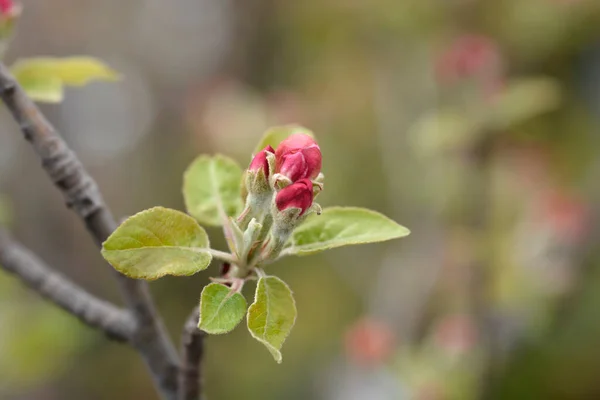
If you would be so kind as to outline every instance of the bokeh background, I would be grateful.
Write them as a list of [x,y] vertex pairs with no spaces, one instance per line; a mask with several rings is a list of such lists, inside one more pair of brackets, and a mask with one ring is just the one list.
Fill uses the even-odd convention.
[[[23,0],[24,11],[6,61],[38,55],[62,56],[85,54],[101,58],[125,76],[120,83],[98,83],[69,91],[63,104],[41,107],[98,182],[111,209],[120,218],[157,204],[184,210],[181,191],[183,169],[200,153],[224,152],[246,165],[256,142],[268,126],[295,122],[314,130],[323,151],[326,189],[320,197],[321,205],[354,205],[377,209],[413,230],[411,236],[400,241],[335,250],[318,256],[288,259],[271,267],[294,289],[299,313],[296,326],[283,347],[284,363],[278,366],[266,350],[250,337],[242,325],[229,335],[208,338],[205,365],[207,395],[212,399],[442,400],[467,399],[600,399],[600,279],[597,216],[600,200],[600,2],[596,0],[113,0]],[[112,342],[41,300],[12,277],[0,273],[0,398],[8,400],[157,399],[143,364],[132,349]],[[0,220],[47,262],[99,296],[120,302],[110,271],[76,217],[69,212],[5,109],[0,112]],[[215,264],[208,271],[189,278],[165,278],[150,285],[174,339],[210,276],[219,273]],[[217,248],[226,248],[217,228],[208,232]]]

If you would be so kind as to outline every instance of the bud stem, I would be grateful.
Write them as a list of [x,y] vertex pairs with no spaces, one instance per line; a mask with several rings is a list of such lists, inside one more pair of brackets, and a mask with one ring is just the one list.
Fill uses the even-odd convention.
[[226,252],[225,252],[210,248],[209,249],[203,248],[198,248],[194,250],[196,250],[199,252],[203,252],[208,251],[213,257],[226,262],[237,265],[239,261],[237,259],[233,254]]
[[270,191],[259,195],[260,194],[249,193],[246,200],[246,204],[244,209],[237,220],[239,226],[244,232],[250,222],[255,217],[257,221],[261,221],[264,219],[264,215],[269,212],[273,194],[274,193]]

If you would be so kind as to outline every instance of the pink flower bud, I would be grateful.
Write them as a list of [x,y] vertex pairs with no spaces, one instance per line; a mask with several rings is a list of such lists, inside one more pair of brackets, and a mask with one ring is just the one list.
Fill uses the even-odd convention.
[[302,179],[282,189],[277,193],[275,201],[278,210],[282,211],[293,207],[302,209],[301,216],[309,208],[311,207],[313,200],[313,187],[312,182],[308,179]]
[[12,0],[0,0],[0,14],[2,15],[6,15],[11,14],[14,10],[15,5]]
[[279,170],[281,174],[286,176],[293,182],[300,180],[298,179],[308,178],[308,168],[306,160],[304,156],[300,151],[296,153],[291,153],[285,157],[283,162]]
[[250,164],[248,169],[252,171],[257,171],[262,168],[264,172],[267,179],[269,175],[269,167],[267,159],[267,152],[274,153],[274,149],[269,145],[255,155]]
[[369,317],[363,317],[355,322],[346,333],[345,343],[348,356],[354,361],[359,364],[367,366],[375,366],[383,363],[393,355],[396,343],[392,329],[385,322]]
[[304,178],[312,179],[316,178],[320,172],[322,163],[322,157],[320,149],[316,142],[310,136],[303,134],[293,134],[279,144],[275,152],[276,160],[276,168],[279,173],[288,177],[294,182]]

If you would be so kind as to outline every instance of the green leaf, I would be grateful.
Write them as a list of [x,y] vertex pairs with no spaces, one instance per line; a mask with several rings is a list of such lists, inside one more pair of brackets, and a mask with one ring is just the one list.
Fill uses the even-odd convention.
[[212,283],[204,287],[201,295],[200,304],[200,316],[198,328],[210,334],[221,334],[229,332],[235,328],[243,318],[246,312],[247,306],[245,298],[238,292],[233,293],[229,287],[218,283]]
[[59,103],[63,101],[64,95],[63,84],[60,79],[54,76],[42,76],[18,74],[16,78],[28,96],[35,101],[49,103]]
[[299,125],[290,124],[288,125],[273,127],[267,130],[261,139],[254,151],[253,154],[255,154],[269,145],[275,148],[279,145],[279,143],[285,139],[289,136],[294,133],[300,133],[308,135],[314,138],[314,134],[309,130]]
[[286,338],[289,334],[295,322],[297,314],[295,302],[291,291],[287,285],[279,278],[272,276],[260,278],[257,286],[254,303],[249,307],[247,318],[248,329],[253,337],[264,344],[271,353],[277,362],[281,364],[282,358],[280,350]]
[[408,229],[379,213],[368,209],[356,208],[333,207],[324,209],[321,215],[314,214],[308,217],[306,221],[293,231],[292,235],[281,255],[307,255],[342,246],[378,242],[404,237],[411,233]]
[[242,170],[235,161],[222,155],[211,156],[201,155],[193,161],[184,174],[183,194],[187,210],[191,215],[203,224],[214,226],[219,226],[223,224],[227,217],[238,215],[242,211],[243,204],[239,189],[242,176]]
[[78,56],[80,57],[56,58],[44,57],[24,59],[16,62],[11,68],[12,73],[28,95],[35,101],[57,103],[63,100],[64,94],[64,86],[82,86],[94,80],[107,81],[115,81],[119,79],[119,74],[101,61],[91,57]]
[[209,251],[209,240],[207,234],[197,223],[194,219],[184,213],[174,210],[161,207],[157,207],[141,212],[129,218],[115,230],[103,244],[102,255],[118,271],[130,277],[151,280],[157,279],[165,275],[188,276],[207,268],[211,261],[212,257]]

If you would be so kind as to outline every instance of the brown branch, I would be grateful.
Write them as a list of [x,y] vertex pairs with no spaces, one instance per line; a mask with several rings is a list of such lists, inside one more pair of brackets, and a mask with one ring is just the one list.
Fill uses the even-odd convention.
[[15,275],[24,283],[47,299],[78,318],[87,325],[102,330],[109,338],[119,341],[129,341],[135,330],[135,321],[127,311],[121,310],[111,304],[93,296],[61,275],[51,270],[45,263],[29,250],[11,238],[8,233],[0,229],[0,267]]
[[[58,189],[63,193],[67,204],[83,221],[98,246],[116,229],[116,223],[105,203],[95,182],[72,151],[68,147],[64,141],[14,79],[5,65],[0,63],[0,96],[14,117],[25,137],[31,144],[41,160],[42,166]],[[161,319],[157,312],[146,283],[130,279],[115,271],[121,294],[135,319],[137,328],[131,340],[132,345],[140,352],[152,374],[157,387],[165,399],[176,399],[178,357],[174,347],[169,339]]]
[[205,333],[198,329],[199,311],[197,306],[186,321],[182,335],[182,364],[179,371],[179,387],[178,400],[199,400],[203,398],[202,383],[202,367],[201,363],[204,353],[204,345]]

